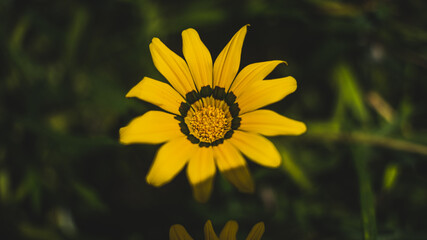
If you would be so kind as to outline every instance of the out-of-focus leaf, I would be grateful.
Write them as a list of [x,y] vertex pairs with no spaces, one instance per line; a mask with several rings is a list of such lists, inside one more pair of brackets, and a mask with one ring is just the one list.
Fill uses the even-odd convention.
[[384,172],[383,184],[383,188],[387,191],[391,190],[394,186],[398,176],[399,172],[399,166],[396,164],[388,164]]
[[19,225],[19,229],[21,234],[25,239],[44,240],[57,240],[64,239],[57,233],[56,233],[54,229],[52,229],[44,227],[37,227],[32,225],[28,223],[23,223]]
[[2,170],[1,172],[0,170],[0,200],[5,201],[8,199],[9,193],[9,188],[10,184],[9,179],[9,175],[7,171],[6,170]]
[[376,112],[388,122],[392,122],[394,120],[395,116],[394,109],[391,107],[389,103],[385,101],[379,93],[374,91],[372,91],[367,94],[367,99],[370,105],[374,108]]
[[67,131],[68,125],[68,120],[67,115],[62,113],[57,113],[59,114],[56,114],[49,116],[48,120],[47,120],[52,129],[59,132],[64,133]]
[[39,210],[40,208],[42,194],[41,196],[42,184],[39,174],[36,170],[28,170],[26,174],[24,179],[17,189],[15,197],[17,201],[21,201],[25,198],[29,197],[31,201],[32,205],[35,210]]
[[359,15],[363,12],[363,8],[362,8],[358,6],[345,3],[339,1],[329,0],[310,0],[310,2],[314,4],[320,8],[321,10],[330,15],[340,16],[344,16],[353,17]]
[[363,94],[360,89],[356,77],[348,65],[341,63],[335,67],[333,75],[336,84],[338,88],[339,94],[338,104],[342,103],[348,109],[355,115],[359,121],[364,122],[368,120],[369,116],[366,108],[363,102]]
[[138,6],[141,13],[141,17],[143,18],[144,30],[142,38],[145,38],[150,39],[154,36],[156,36],[160,37],[164,32],[164,19],[161,15],[160,11],[160,7],[155,2],[147,1],[135,1]]
[[24,15],[16,25],[13,32],[12,32],[9,45],[12,52],[13,53],[15,53],[21,50],[21,48],[24,36],[28,29],[29,25],[28,17]]
[[327,122],[306,122],[307,126],[307,134],[316,134],[314,135],[321,134],[333,134],[340,133],[340,122],[336,121],[329,121]]
[[[182,12],[176,19],[174,23],[174,29],[170,29],[172,31],[188,27],[189,26],[195,27],[214,23],[214,22],[218,23],[224,20],[226,16],[223,9],[219,8],[210,2],[206,1],[198,1],[188,7],[186,11]],[[195,22],[198,25],[194,25]]]
[[364,231],[364,240],[373,240],[377,239],[376,219],[375,212],[374,199],[374,195],[372,189],[370,177],[367,163],[369,156],[369,151],[367,147],[361,146],[355,146],[352,150],[357,173],[358,177],[359,185],[360,197],[361,209],[362,223]]
[[282,157],[282,166],[284,170],[290,174],[290,176],[295,183],[301,188],[307,191],[312,191],[313,187],[311,182],[306,174],[293,160],[293,158],[289,151],[284,149],[285,148],[280,148],[280,152]]
[[66,55],[66,59],[69,61],[71,60],[76,52],[76,49],[79,43],[79,41],[85,28],[87,24],[88,20],[89,17],[86,9],[81,7],[81,8],[76,9],[75,13],[74,14],[74,18],[71,24],[68,34],[67,34],[65,50]]
[[77,182],[75,182],[73,186],[76,192],[81,198],[84,201],[95,210],[102,211],[108,210],[107,209],[107,207],[99,197],[95,190],[89,187]]
[[412,135],[413,131],[411,123],[411,118],[414,113],[414,105],[410,102],[407,100],[403,100],[400,104],[399,108],[400,128],[402,129],[402,133],[405,137],[406,136]]
[[65,208],[60,207],[56,207],[58,208],[53,209],[53,214],[55,217],[56,223],[59,229],[60,229],[66,234],[69,236],[72,236],[76,234],[76,228],[73,217],[70,210]]

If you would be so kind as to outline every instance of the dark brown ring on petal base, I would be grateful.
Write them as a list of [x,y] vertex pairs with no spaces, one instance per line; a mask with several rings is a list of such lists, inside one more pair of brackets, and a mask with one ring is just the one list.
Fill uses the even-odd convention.
[[[223,143],[225,139],[231,138],[235,130],[237,130],[240,126],[241,118],[237,116],[239,116],[240,109],[238,103],[234,101],[236,101],[236,97],[234,93],[230,91],[231,92],[226,93],[224,88],[218,87],[218,86],[213,89],[209,86],[201,87],[200,92],[193,91],[186,93],[186,102],[181,102],[179,109],[180,115],[176,115],[175,117],[179,122],[180,129],[182,133],[186,135],[188,140],[193,144],[197,144],[201,147],[217,146]],[[212,142],[205,142],[201,141],[191,133],[184,119],[191,108],[192,104],[203,98],[212,97],[217,100],[220,100],[225,102],[229,108],[229,111],[232,118],[231,125],[231,129],[225,133],[223,138],[218,139]]]

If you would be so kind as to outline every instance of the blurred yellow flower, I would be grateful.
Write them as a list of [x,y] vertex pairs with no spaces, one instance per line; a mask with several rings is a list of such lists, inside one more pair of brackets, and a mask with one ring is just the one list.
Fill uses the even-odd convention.
[[169,84],[146,77],[128,92],[127,97],[135,97],[154,104],[167,111],[149,111],[143,115],[132,120],[127,126],[120,129],[120,140],[123,144],[138,143],[158,144],[166,142],[159,150],[146,178],[147,182],[155,186],[161,186],[173,179],[187,164],[187,175],[197,201],[204,202],[208,200],[212,191],[213,179],[217,167],[228,180],[242,192],[254,192],[254,185],[242,153],[254,162],[267,167],[278,167],[281,162],[280,154],[274,145],[263,136],[288,135],[299,135],[306,131],[306,124],[282,116],[270,110],[257,110],[260,108],[280,100],[297,89],[296,80],[292,77],[263,80],[278,64],[287,62],[279,60],[261,62],[248,65],[238,73],[243,42],[247,31],[247,26],[243,26],[233,37],[219,55],[213,65],[210,53],[195,30],[190,28],[182,32],[183,44],[183,53],[185,60],[173,52],[157,38],[153,38],[149,47],[155,65],[159,72],[168,80]]
[[[205,224],[204,231],[205,240],[236,240],[236,234],[238,229],[238,225],[236,221],[228,221],[222,230],[218,239],[217,235],[213,229],[212,223],[209,219]],[[171,226],[169,234],[169,240],[194,240],[188,233],[183,226],[179,224],[174,224],[176,225]],[[265,230],[264,222],[260,222],[255,224],[248,235],[246,240],[260,240]]]

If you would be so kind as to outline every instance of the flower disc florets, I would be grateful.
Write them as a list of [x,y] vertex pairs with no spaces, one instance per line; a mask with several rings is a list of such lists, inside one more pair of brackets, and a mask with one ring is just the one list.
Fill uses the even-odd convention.
[[186,94],[186,102],[182,102],[179,108],[180,116],[174,116],[178,121],[182,133],[186,135],[189,141],[202,147],[216,146],[223,143],[224,139],[229,139],[240,125],[241,118],[238,117],[240,109],[235,101],[237,97],[231,92],[226,93],[224,88],[217,87],[213,89],[209,86],[205,86],[201,88],[200,92],[192,91]]
[[223,138],[225,134],[230,128],[230,122],[227,118],[226,115],[222,109],[212,106],[207,106],[195,111],[193,116],[189,120],[189,124],[190,132],[197,138],[201,141],[204,142],[212,143],[217,140]]

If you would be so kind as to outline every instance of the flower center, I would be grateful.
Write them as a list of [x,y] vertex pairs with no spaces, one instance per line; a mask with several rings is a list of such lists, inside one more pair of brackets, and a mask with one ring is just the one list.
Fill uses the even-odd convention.
[[213,147],[222,144],[226,139],[230,139],[235,131],[239,128],[241,119],[239,116],[240,109],[233,92],[226,92],[224,88],[218,87],[212,88],[210,85],[201,87],[200,91],[198,92],[194,90],[187,93],[186,92],[185,101],[181,102],[178,110],[180,114],[175,116],[174,118],[179,121],[179,126],[181,131],[191,143],[200,145],[198,147]]
[[223,110],[219,108],[211,106],[205,106],[195,111],[193,116],[189,120],[189,126],[192,131],[192,134],[201,141],[211,143],[219,139],[223,138],[227,131],[230,130],[230,123],[225,114]]

